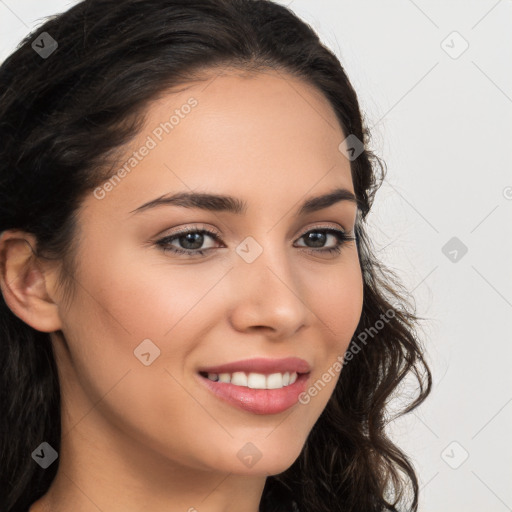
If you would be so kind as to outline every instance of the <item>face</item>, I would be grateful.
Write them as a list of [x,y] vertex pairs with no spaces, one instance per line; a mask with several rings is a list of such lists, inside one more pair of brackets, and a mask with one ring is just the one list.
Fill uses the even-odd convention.
[[[283,472],[297,458],[310,431],[324,409],[339,377],[339,367],[362,312],[363,286],[355,240],[341,238],[353,236],[357,205],[343,196],[302,209],[306,201],[342,189],[354,193],[349,162],[337,147],[345,137],[327,100],[316,89],[288,75],[272,72],[243,76],[237,73],[214,74],[208,82],[192,82],[187,89],[161,97],[148,108],[145,127],[126,149],[117,168],[117,178],[105,183],[85,199],[79,211],[80,235],[76,295],[69,307],[59,310],[64,338],[54,335],[63,399],[63,432],[82,432],[90,442],[106,437],[122,451],[128,442],[174,465],[196,470],[212,470],[249,475],[268,475]],[[199,371],[254,358],[270,360],[300,357],[308,368],[282,366],[249,367],[243,374],[258,373],[276,389],[260,390],[245,386],[237,364],[229,371],[210,371],[212,380],[227,372],[234,383],[211,381]],[[191,193],[233,197],[233,201],[184,199],[141,207],[158,198]],[[285,386],[278,374],[300,370],[296,382]],[[260,387],[262,379],[255,375],[246,384]],[[302,391],[311,399],[297,400]],[[307,392],[317,382],[316,393]]]

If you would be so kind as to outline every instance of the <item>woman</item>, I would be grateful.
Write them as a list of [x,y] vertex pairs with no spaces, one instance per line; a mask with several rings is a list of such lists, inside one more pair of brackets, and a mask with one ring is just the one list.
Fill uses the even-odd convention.
[[412,372],[419,384],[418,396],[403,412],[418,406],[430,392],[431,376],[415,331],[416,318],[396,278],[376,259],[365,231],[365,221],[385,172],[382,163],[370,150],[356,95],[338,59],[322,45],[313,30],[284,7],[265,0],[85,0],[29,35],[1,67],[0,136],[2,140],[0,176],[1,332],[1,511],[229,511],[394,511],[409,499],[407,511],[418,509],[418,483],[411,461],[386,437],[386,401],[405,376]]

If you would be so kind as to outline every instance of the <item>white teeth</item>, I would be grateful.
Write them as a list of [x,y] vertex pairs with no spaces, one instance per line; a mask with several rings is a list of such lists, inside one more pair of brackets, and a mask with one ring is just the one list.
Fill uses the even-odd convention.
[[266,389],[267,385],[266,384],[266,376],[262,374],[254,373],[250,373],[247,380],[247,385],[249,388],[258,389]]
[[248,379],[245,373],[243,372],[234,372],[231,377],[231,384],[237,385],[239,386],[243,386],[247,387],[248,383]]
[[215,373],[208,373],[208,380],[217,381],[225,383],[230,383],[239,386],[248,387],[254,389],[278,389],[292,384],[296,381],[298,374],[295,372],[276,373],[268,375],[252,372],[247,375],[243,372],[234,372],[233,374],[227,373],[223,373],[219,374]]
[[266,388],[269,389],[278,389],[283,387],[284,383],[284,379],[282,374],[280,373],[273,373],[275,374],[268,375],[266,379]]

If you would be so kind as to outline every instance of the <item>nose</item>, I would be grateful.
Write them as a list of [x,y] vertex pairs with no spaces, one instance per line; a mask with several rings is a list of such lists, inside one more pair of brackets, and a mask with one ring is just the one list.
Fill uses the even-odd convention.
[[230,275],[232,289],[233,305],[230,314],[230,321],[233,328],[241,332],[264,331],[266,336],[275,339],[283,339],[293,336],[297,331],[305,326],[311,313],[308,307],[297,276],[293,274],[290,264],[286,259],[285,255],[276,250],[265,249],[255,261],[248,263],[241,259],[237,261]]

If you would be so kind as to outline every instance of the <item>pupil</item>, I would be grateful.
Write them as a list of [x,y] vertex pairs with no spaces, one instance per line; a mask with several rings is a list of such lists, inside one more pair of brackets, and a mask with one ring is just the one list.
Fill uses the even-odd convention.
[[[186,247],[184,248],[192,249],[196,249],[200,247],[201,247],[203,240],[203,235],[199,233],[189,233],[182,237],[181,236],[181,240],[185,239],[185,244],[192,243],[193,246],[195,242],[195,246],[191,247]],[[194,242],[193,238],[195,237],[199,237],[199,239]]]
[[315,233],[310,233],[308,239],[313,242],[315,247],[321,247],[323,244],[324,246],[326,234],[317,232]]

